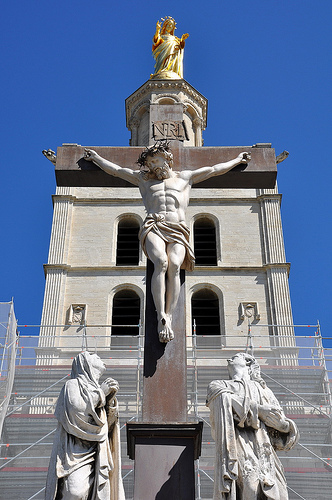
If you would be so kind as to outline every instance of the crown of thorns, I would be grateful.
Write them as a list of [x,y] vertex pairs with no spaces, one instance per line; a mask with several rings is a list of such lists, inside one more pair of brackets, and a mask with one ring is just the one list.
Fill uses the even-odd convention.
[[170,159],[172,159],[172,154],[169,146],[169,142],[165,140],[161,140],[163,141],[159,141],[152,146],[146,148],[140,155],[137,161],[141,168],[145,166],[147,157],[149,156],[152,157],[157,155],[158,154],[165,154]]

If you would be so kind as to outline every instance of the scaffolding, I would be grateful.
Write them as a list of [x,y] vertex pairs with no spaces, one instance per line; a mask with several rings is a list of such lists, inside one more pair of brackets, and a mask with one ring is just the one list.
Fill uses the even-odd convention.
[[[301,433],[300,443],[288,453],[279,453],[287,478],[290,500],[310,499],[323,500],[329,497],[332,486],[332,450],[331,425],[332,405],[330,383],[330,375],[332,371],[332,349],[323,347],[322,338],[319,325],[248,325],[248,332],[240,336],[223,336],[221,344],[220,337],[194,334],[187,338],[188,400],[188,418],[194,420],[201,419],[204,423],[202,453],[196,464],[196,500],[211,500],[213,496],[214,458],[214,444],[211,437],[208,410],[205,405],[207,384],[214,379],[228,379],[226,359],[236,352],[251,350],[260,364],[263,377],[278,399],[287,416],[295,420]],[[108,328],[111,332],[112,325],[85,326],[78,332],[67,328],[68,342],[63,335],[61,345],[52,345],[52,358],[46,358],[39,336],[26,334],[30,331],[37,332],[38,325],[30,326],[20,325],[19,329],[25,332],[16,336],[15,379],[6,414],[1,442],[0,465],[1,488],[0,499],[39,500],[43,498],[48,464],[56,422],[53,413],[57,398],[61,388],[70,375],[71,359],[83,349],[96,350],[107,366],[105,376],[112,376],[120,382],[118,397],[120,408],[122,471],[127,500],[133,499],[133,462],[127,457],[125,425],[130,420],[140,421],[142,412],[142,397],[143,337],[141,324],[138,335],[129,335],[131,325],[123,326],[126,335],[104,337],[95,334],[99,327]],[[279,336],[269,334],[282,329],[287,333]],[[49,325],[50,329],[63,328],[63,325]],[[43,325],[44,337],[47,326]]]
[[5,417],[8,411],[8,407],[13,387],[15,372],[15,364],[17,344],[17,324],[14,312],[13,299],[12,301],[0,303],[0,435],[1,437]]

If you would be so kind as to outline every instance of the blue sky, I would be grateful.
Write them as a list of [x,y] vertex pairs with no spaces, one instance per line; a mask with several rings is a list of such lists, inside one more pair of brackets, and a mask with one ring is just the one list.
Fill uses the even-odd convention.
[[331,24],[332,4],[330,0],[246,0],[191,2],[169,1],[165,4],[144,0],[137,2],[125,0],[121,2],[62,0],[13,0],[2,5],[1,54],[1,178],[0,189],[1,217],[0,302],[14,298],[16,314],[21,324],[39,324],[45,285],[42,263],[46,263],[52,216],[51,196],[55,191],[54,167],[41,155],[41,149],[55,149],[66,141],[84,145],[128,146],[129,133],[125,126],[124,100],[148,79],[153,69],[151,42],[157,20],[166,15],[174,16],[178,24],[177,34],[190,33],[185,50],[184,78],[209,99],[208,127],[204,134],[205,146],[250,145],[259,142],[271,142],[277,154],[286,149],[290,152],[289,158],[279,166],[278,185],[283,196],[282,211],[287,260],[291,263],[290,285],[295,323],[312,324],[320,320],[324,337],[330,336],[331,270],[331,162],[329,149],[331,141]]

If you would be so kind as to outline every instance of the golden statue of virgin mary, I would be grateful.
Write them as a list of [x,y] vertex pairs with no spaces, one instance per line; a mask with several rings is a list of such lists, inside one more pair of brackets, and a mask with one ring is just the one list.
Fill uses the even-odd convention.
[[155,61],[155,71],[153,75],[151,75],[151,79],[183,79],[183,51],[185,44],[185,40],[188,38],[189,34],[183,34],[181,38],[176,37],[174,34],[176,27],[176,21],[171,17],[167,16],[166,19],[162,18],[163,24],[158,21],[156,27],[156,31],[153,39],[152,52]]

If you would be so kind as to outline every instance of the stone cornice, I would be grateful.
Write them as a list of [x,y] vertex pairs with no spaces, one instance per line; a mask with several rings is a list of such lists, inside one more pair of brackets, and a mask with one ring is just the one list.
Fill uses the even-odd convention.
[[196,266],[192,274],[195,274],[195,272],[208,271],[212,275],[213,275],[212,271],[219,271],[217,272],[224,271],[260,271],[269,269],[274,268],[283,268],[289,271],[291,263],[270,263],[268,264],[257,265],[247,266],[235,265],[223,266],[225,265],[217,266]]
[[238,202],[251,204],[254,202],[258,202],[258,199],[255,197],[250,198],[248,197],[214,197],[192,196],[192,191],[191,194],[189,205],[190,206],[209,204],[213,203],[219,206],[224,204],[237,204]]
[[55,270],[67,272],[69,268],[71,267],[65,264],[43,264],[45,278],[46,276],[48,271]]
[[121,205],[126,204],[126,208],[133,206],[143,206],[143,202],[141,197],[139,194],[137,197],[123,198],[76,198],[75,205],[84,204],[103,204],[108,205],[108,204],[112,205],[121,204]]
[[[189,276],[194,275],[198,272],[206,271],[213,275],[222,271],[244,271],[242,272],[251,271],[260,271],[270,269],[286,269],[289,273],[290,263],[271,263],[259,265],[245,266],[238,265],[204,266],[196,266],[194,270],[186,275]],[[68,273],[73,272],[92,272],[90,273],[105,271],[105,272],[114,271],[145,271],[146,267],[145,265],[131,266],[118,266],[114,265],[106,266],[73,266],[65,264],[45,264],[43,265],[46,274],[48,270],[63,270]]]
[[[123,204],[139,206],[143,206],[142,197],[138,194],[137,196],[125,198],[107,197],[97,198],[99,197],[74,197],[68,198],[61,196],[60,199],[66,199],[73,202],[76,205],[81,204],[109,204],[113,205],[118,204]],[[215,196],[211,197],[197,196],[193,196],[191,193],[190,202],[190,206],[214,203],[219,205],[225,203],[229,203],[236,204],[237,202],[252,203],[259,200],[255,197],[250,198],[248,197],[226,197],[222,198]],[[52,199],[55,201],[59,199],[58,195],[53,195]]]
[[[138,191],[136,195],[128,197],[92,197],[68,195],[52,195],[53,201],[60,200],[66,200],[71,201],[76,204],[84,203],[113,204],[132,204],[143,205],[142,198]],[[260,200],[263,196],[255,196],[251,197],[241,196],[227,196],[223,197],[213,196],[202,196],[201,194],[195,195],[195,187],[192,188],[190,199],[190,206],[194,205],[199,202],[200,205],[206,203],[215,203],[219,205],[223,203],[235,203],[239,201],[242,202],[249,203]],[[199,188],[205,190],[206,192],[210,191],[210,188]],[[122,189],[128,192],[128,188],[115,188],[118,189]],[[267,198],[271,198],[268,195]]]
[[258,200],[273,199],[278,199],[281,203],[282,198],[282,194],[280,193],[266,193],[258,195],[257,194],[257,198]]
[[287,270],[288,274],[289,275],[291,264],[286,262],[284,263],[269,263],[264,265],[264,268],[267,269],[281,269],[283,268]]
[[75,195],[69,194],[68,195],[64,194],[53,194],[52,196],[53,204],[55,201],[62,200],[72,201],[74,202],[77,198]]
[[67,273],[72,272],[86,272],[86,271],[90,272],[111,271],[145,271],[145,265],[129,266],[118,266],[114,265],[104,266],[73,266],[65,264],[44,264],[43,266],[45,273],[49,270],[63,270],[67,272]]

